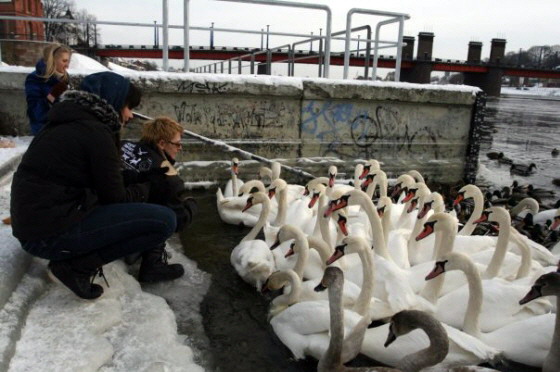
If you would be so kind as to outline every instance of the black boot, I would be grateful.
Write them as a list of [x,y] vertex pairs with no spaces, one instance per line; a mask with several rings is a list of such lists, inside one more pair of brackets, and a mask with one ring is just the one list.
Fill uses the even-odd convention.
[[48,267],[52,275],[60,282],[81,298],[86,299],[95,299],[101,296],[103,292],[103,287],[92,282],[98,272],[104,279],[102,268],[103,262],[97,253],[93,253],[88,255],[61,261],[50,261]]
[[172,280],[181,277],[184,273],[184,267],[180,264],[168,264],[167,260],[168,256],[164,245],[161,246],[142,253],[142,260],[140,268],[138,280],[141,282],[155,282]]

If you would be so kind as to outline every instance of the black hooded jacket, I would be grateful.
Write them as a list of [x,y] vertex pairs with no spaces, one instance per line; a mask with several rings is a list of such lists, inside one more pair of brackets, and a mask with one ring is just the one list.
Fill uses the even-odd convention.
[[13,178],[11,198],[11,211],[13,235],[22,241],[40,239],[60,234],[79,221],[98,205],[131,202],[146,202],[149,192],[149,184],[134,184],[125,188],[121,172],[121,164],[118,147],[119,116],[112,106],[93,93],[78,91],[67,91],[61,98],[61,102],[53,106],[48,115],[49,122],[45,127],[33,140],[24,156]]

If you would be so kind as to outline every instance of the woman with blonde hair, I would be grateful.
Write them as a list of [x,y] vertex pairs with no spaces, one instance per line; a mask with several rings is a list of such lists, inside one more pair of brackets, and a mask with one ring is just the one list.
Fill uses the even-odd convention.
[[67,71],[69,65],[72,52],[70,48],[66,46],[58,44],[51,44],[44,49],[43,54],[43,58],[37,63],[35,71],[28,75],[25,82],[25,88],[27,103],[27,114],[30,120],[32,134],[35,135],[41,130],[46,123],[47,119],[47,114],[53,104],[63,92],[68,89],[69,77]]

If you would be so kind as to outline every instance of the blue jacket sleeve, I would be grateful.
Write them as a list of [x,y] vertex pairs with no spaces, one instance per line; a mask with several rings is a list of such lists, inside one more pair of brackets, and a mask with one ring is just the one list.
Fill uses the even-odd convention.
[[25,83],[25,88],[27,104],[27,112],[33,133],[36,134],[45,124],[47,120],[47,114],[50,108],[50,103],[46,98],[51,88],[47,81],[45,81],[34,74],[31,74],[27,76]]

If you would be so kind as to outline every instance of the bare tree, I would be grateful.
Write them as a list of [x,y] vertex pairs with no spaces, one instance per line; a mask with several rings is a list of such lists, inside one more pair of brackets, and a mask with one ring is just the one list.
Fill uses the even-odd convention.
[[[67,11],[75,4],[70,0],[43,0],[43,7],[44,17],[51,18],[61,18],[66,15]],[[49,22],[45,22],[45,36],[47,41],[58,41],[57,37],[64,29],[66,24],[57,23]]]
[[100,41],[99,28],[94,24],[89,22],[97,21],[97,17],[88,13],[85,9],[81,9],[75,13],[75,19],[83,21],[87,21],[89,23],[78,24],[78,31],[77,29],[78,37],[78,44],[88,46],[95,45]]

